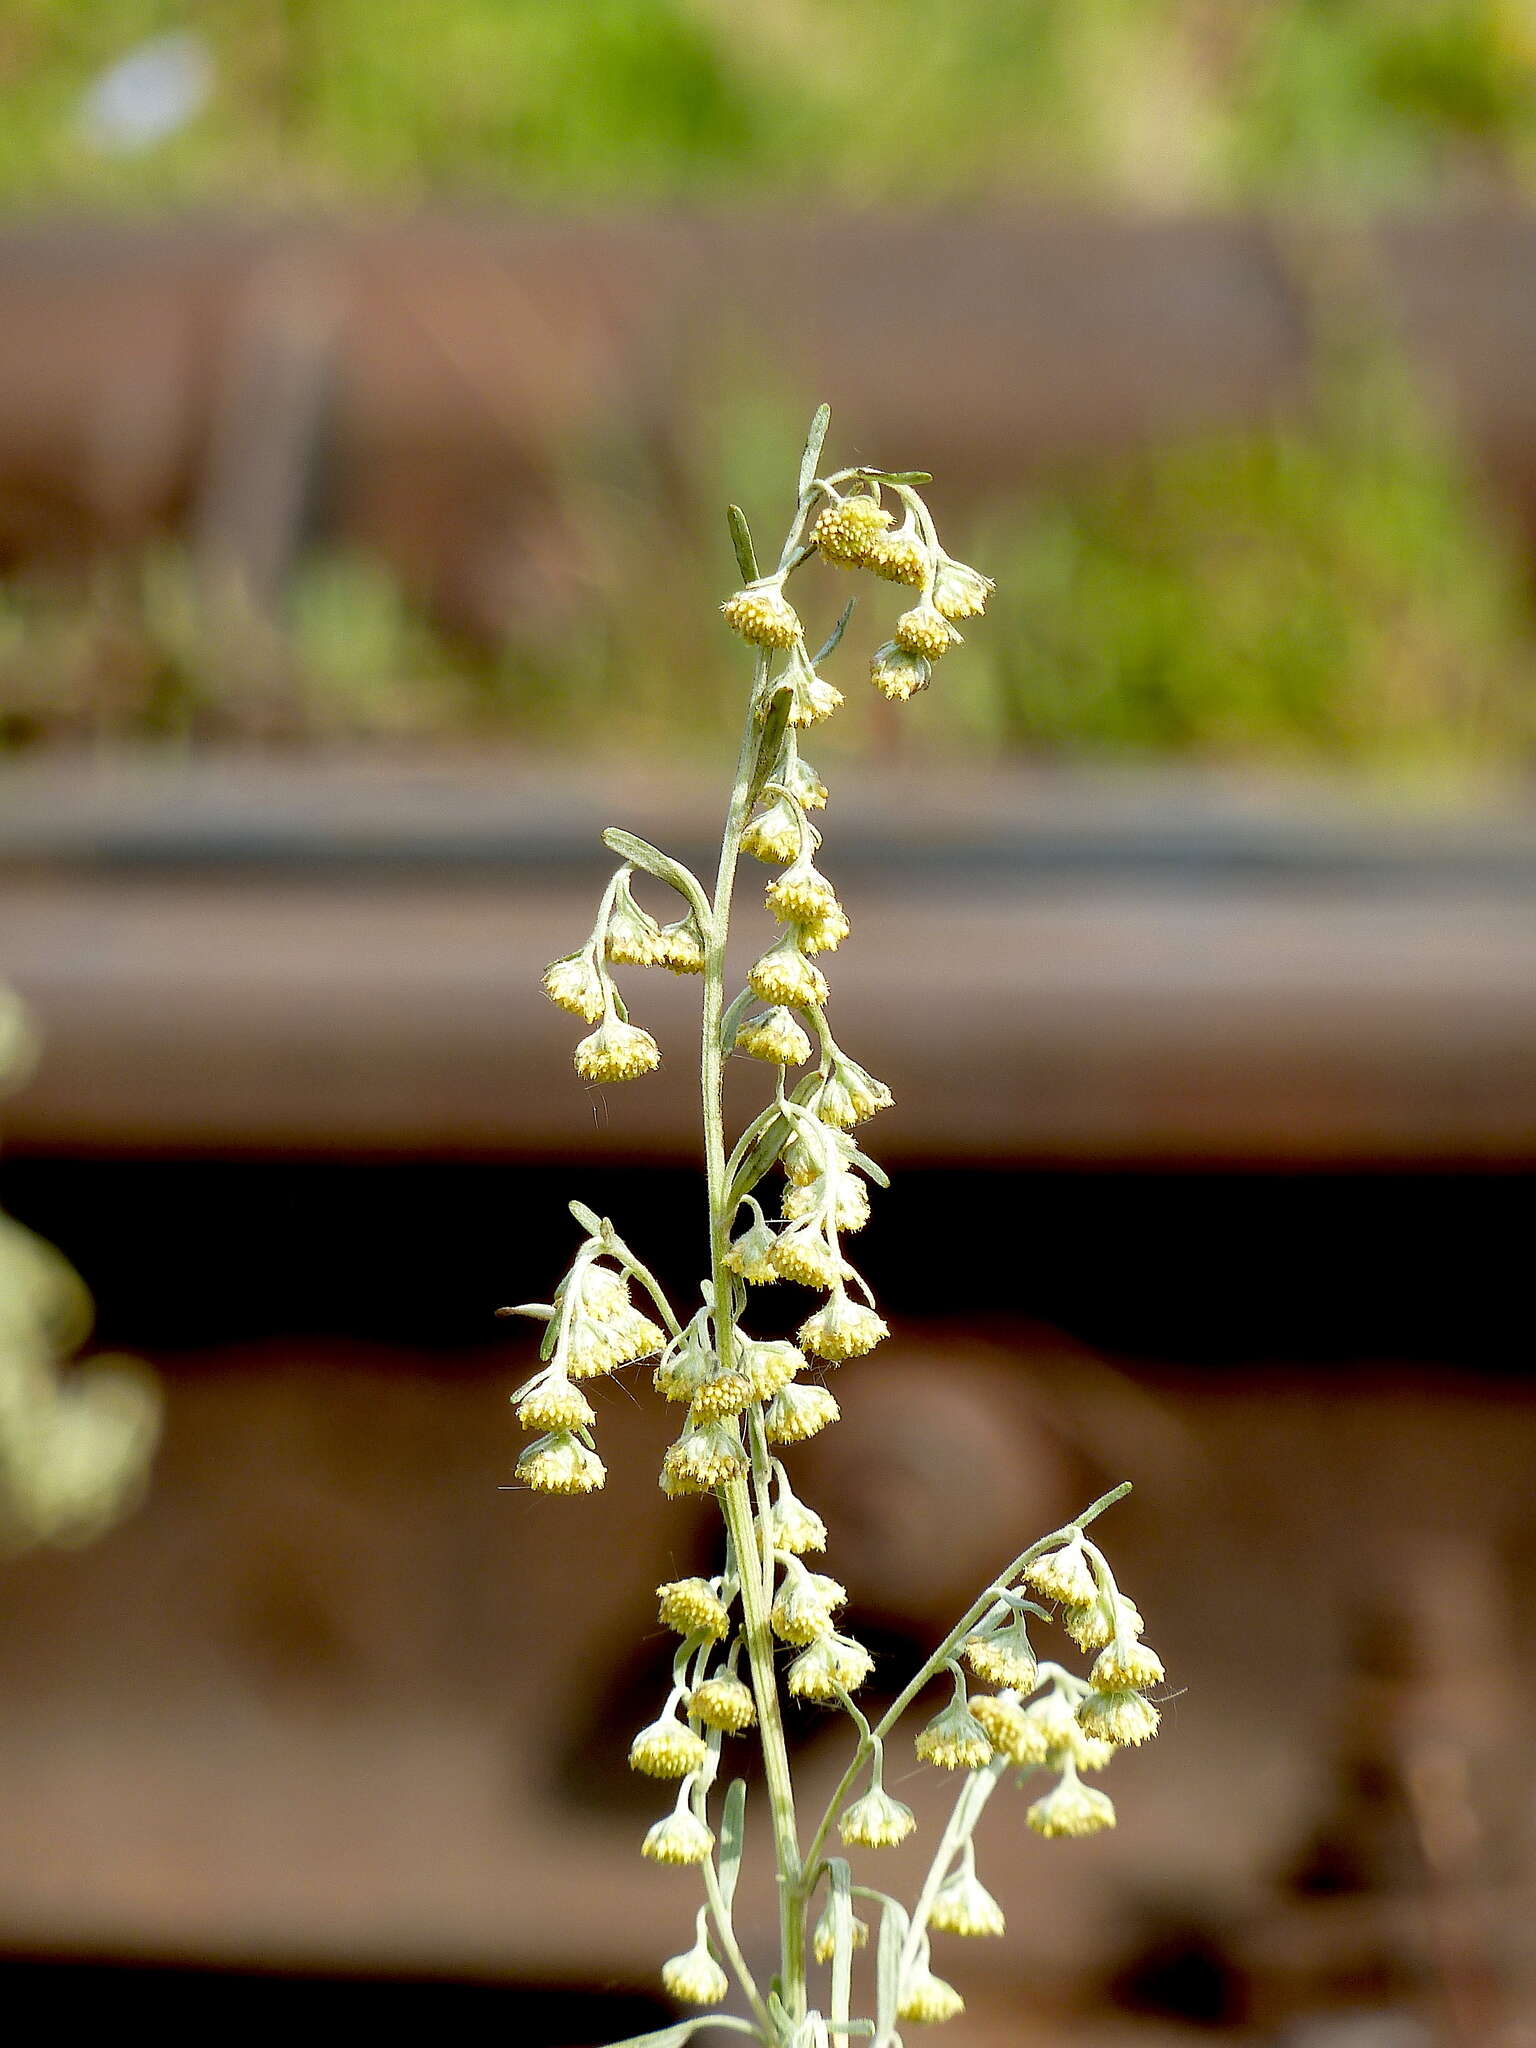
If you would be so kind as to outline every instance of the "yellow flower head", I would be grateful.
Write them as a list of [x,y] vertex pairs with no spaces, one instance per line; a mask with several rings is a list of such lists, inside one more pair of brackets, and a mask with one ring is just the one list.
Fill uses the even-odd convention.
[[772,1259],[776,1271],[782,1278],[807,1287],[827,1290],[836,1285],[842,1271],[842,1262],[821,1225],[797,1224],[780,1234],[775,1243]]
[[1118,1746],[1135,1746],[1150,1740],[1156,1734],[1160,1721],[1159,1709],[1136,1690],[1123,1689],[1109,1692],[1091,1691],[1079,1705],[1077,1715],[1080,1726],[1090,1737]]
[[840,1411],[835,1398],[823,1387],[792,1385],[787,1386],[774,1396],[765,1413],[765,1428],[767,1439],[771,1444],[790,1444],[804,1441],[839,1419]]
[[689,1865],[701,1863],[708,1859],[714,1846],[713,1832],[690,1811],[675,1811],[650,1828],[642,1845],[642,1854],[651,1860],[672,1865]]
[[620,1315],[603,1319],[575,1310],[567,1320],[563,1362],[570,1377],[577,1379],[599,1376],[638,1359],[659,1348],[666,1338],[660,1327],[638,1311],[631,1308]]
[[834,500],[821,511],[812,531],[811,540],[827,562],[850,569],[870,566],[872,559],[891,524],[892,516],[872,495],[857,495]]
[[803,953],[796,928],[790,927],[749,969],[747,979],[752,990],[764,1002],[777,1005],[821,1004],[827,1000],[828,987],[824,974]]
[[[856,1232],[867,1223],[870,1213],[870,1196],[866,1184],[853,1173],[838,1171],[833,1176],[834,1191],[830,1203],[832,1222],[840,1233]],[[827,1205],[827,1176],[818,1176],[808,1183],[787,1182],[782,1203],[782,1214],[787,1220],[801,1222],[820,1215]]]
[[798,1340],[802,1349],[833,1363],[840,1363],[849,1358],[866,1354],[889,1333],[887,1324],[876,1312],[852,1300],[840,1289],[835,1289],[826,1304],[807,1319],[798,1332]]
[[567,1431],[556,1430],[542,1436],[524,1450],[517,1462],[514,1475],[532,1490],[552,1494],[583,1494],[597,1490],[604,1484],[606,1472],[601,1460]]
[[753,1725],[757,1716],[751,1689],[741,1680],[733,1676],[721,1676],[707,1679],[694,1689],[688,1703],[689,1716],[709,1728],[732,1734],[740,1733]]
[[883,644],[871,659],[870,679],[883,696],[893,702],[904,702],[928,687],[932,677],[932,662],[926,654],[910,651],[893,640]]
[[738,1028],[734,1042],[737,1049],[766,1062],[786,1066],[802,1065],[811,1058],[811,1042],[788,1008],[776,1007],[746,1020]]
[[744,830],[741,843],[743,850],[762,862],[773,865],[786,865],[794,861],[800,850],[803,837],[799,818],[792,805],[783,797],[775,797],[757,814]]
[[964,1999],[954,1987],[925,1967],[913,1969],[903,1981],[898,1998],[897,2017],[905,2021],[919,2023],[942,2023],[965,2011]]
[[678,1779],[701,1767],[709,1754],[704,1739],[669,1713],[640,1731],[631,1744],[628,1760],[631,1769],[657,1778]]
[[799,942],[803,951],[810,954],[835,950],[849,936],[851,929],[850,920],[838,905],[823,915],[801,923],[798,928]]
[[667,1347],[653,1374],[654,1385],[666,1400],[691,1404],[700,1389],[720,1374],[720,1359],[711,1347],[698,1319],[694,1319]]
[[993,1750],[986,1728],[962,1700],[956,1699],[938,1714],[917,1736],[914,1747],[919,1759],[945,1769],[977,1770],[991,1761]]
[[798,858],[778,877],[767,885],[766,898],[769,908],[780,921],[802,924],[825,918],[839,907],[833,887],[808,858]]
[[662,1584],[657,1590],[661,1625],[681,1635],[704,1634],[715,1640],[723,1640],[730,1631],[729,1611],[712,1584],[701,1576]]
[[681,1437],[666,1450],[659,1484],[670,1497],[714,1491],[745,1471],[746,1461],[735,1425],[720,1421],[691,1421]]
[[575,1070],[585,1079],[597,1082],[610,1082],[632,1078],[655,1069],[660,1063],[659,1047],[648,1032],[616,1017],[606,1017],[596,1030],[577,1045],[574,1055]]
[[697,920],[692,913],[660,928],[658,935],[658,963],[678,974],[702,974],[706,965],[704,944]]
[[605,990],[603,973],[590,948],[556,959],[545,969],[542,982],[545,993],[558,1006],[594,1024],[603,1014],[605,1007]]
[[661,964],[666,950],[659,922],[634,899],[626,876],[622,874],[616,885],[606,925],[605,944],[608,959],[616,963],[643,966]]
[[894,1098],[890,1090],[854,1061],[840,1054],[834,1061],[831,1072],[814,1099],[815,1113],[822,1121],[838,1129],[847,1130],[894,1104]]
[[520,1425],[528,1429],[556,1433],[591,1427],[597,1419],[591,1405],[563,1373],[551,1368],[538,1376],[517,1400],[515,1412]]
[[799,1555],[826,1550],[827,1528],[821,1517],[791,1494],[777,1502],[769,1513],[769,1533],[774,1550],[791,1555]]
[[726,1973],[710,1952],[701,1934],[699,1942],[689,1951],[671,1958],[662,1965],[661,1980],[666,1991],[679,2002],[703,2006],[717,2004],[727,1997],[731,1986]]
[[943,555],[938,564],[935,577],[934,606],[947,620],[959,620],[982,615],[995,586],[994,581],[967,565]]
[[770,1623],[774,1633],[785,1643],[801,1647],[833,1632],[833,1614],[847,1599],[846,1591],[838,1582],[823,1574],[810,1572],[793,1560],[774,1599],[770,1612]]
[[873,1659],[865,1648],[850,1638],[834,1633],[816,1639],[790,1664],[786,1683],[792,1696],[816,1702],[832,1702],[840,1692],[851,1694],[868,1678],[873,1668]]
[[921,604],[899,616],[894,631],[894,641],[899,650],[931,660],[939,658],[960,637],[934,606]]
[[695,1419],[718,1419],[739,1414],[756,1399],[751,1381],[738,1370],[720,1373],[699,1387],[693,1397],[692,1408]]
[[887,580],[920,588],[928,577],[929,551],[916,536],[916,527],[910,522],[905,522],[902,529],[876,543],[872,550],[868,566],[878,575]]
[[796,753],[792,759],[781,758],[771,779],[789,791],[790,795],[807,811],[824,808],[828,800],[828,789],[812,766]]
[[797,1374],[805,1369],[807,1361],[797,1347],[784,1340],[753,1341],[740,1340],[737,1353],[737,1369],[749,1380],[754,1400],[769,1401],[792,1382]]
[[911,1808],[877,1787],[852,1803],[840,1816],[838,1830],[844,1843],[852,1847],[880,1847],[897,1846],[911,1835],[917,1824]]
[[1035,1683],[1036,1661],[1022,1616],[995,1630],[970,1635],[962,1646],[962,1654],[972,1670],[983,1684],[1026,1691]]
[[752,644],[770,648],[788,648],[798,640],[802,629],[797,615],[775,579],[767,578],[748,585],[723,603],[722,614],[728,626]]
[[1084,1651],[1100,1649],[1111,1641],[1114,1631],[1114,1624],[1103,1596],[1097,1596],[1085,1604],[1063,1607],[1059,1616],[1061,1624],[1078,1648]]
[[1085,1606],[1096,1597],[1098,1589],[1081,1530],[1074,1530],[1068,1541],[1056,1549],[1038,1556],[1025,1567],[1021,1575],[1024,1581],[1043,1594],[1070,1607]]
[[1091,1682],[1097,1691],[1141,1690],[1164,1681],[1165,1673],[1162,1661],[1150,1647],[1138,1641],[1117,1636],[1096,1660],[1090,1675]]
[[793,659],[777,682],[787,687],[789,694],[788,723],[796,729],[805,729],[824,721],[844,704],[843,692],[820,675],[803,659]]
[[1042,1732],[1029,1721],[1018,1702],[982,1695],[970,1701],[971,1712],[984,1729],[996,1752],[1013,1764],[1022,1768],[1043,1764],[1051,1753],[1050,1746]]
[[1050,1792],[1029,1806],[1026,1817],[1028,1824],[1035,1832],[1048,1838],[1088,1836],[1115,1827],[1114,1806],[1107,1795],[1080,1783],[1074,1771],[1067,1771]]
[[728,1269],[750,1284],[759,1286],[773,1283],[779,1276],[772,1260],[772,1253],[776,1240],[776,1234],[764,1218],[761,1207],[749,1197],[747,1204],[756,1219],[741,1236],[733,1240],[726,1253],[724,1262]]
[[936,1895],[927,1920],[930,1928],[964,1937],[1001,1936],[1005,1931],[1004,1915],[996,1900],[970,1871],[963,1870],[950,1875]]

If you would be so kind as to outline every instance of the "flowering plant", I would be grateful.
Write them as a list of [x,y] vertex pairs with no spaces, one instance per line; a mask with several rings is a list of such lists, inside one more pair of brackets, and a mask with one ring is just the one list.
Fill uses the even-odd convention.
[[[630,1018],[612,969],[655,966],[702,977],[702,1139],[709,1201],[709,1271],[696,1306],[679,1313],[611,1223],[572,1203],[585,1236],[551,1301],[509,1309],[544,1323],[540,1370],[514,1395],[519,1422],[539,1434],[518,1459],[517,1476],[536,1492],[582,1495],[603,1485],[593,1407],[579,1384],[652,1357],[656,1390],[684,1413],[659,1475],[667,1495],[712,1494],[724,1521],[721,1570],[659,1587],[660,1622],[679,1637],[669,1693],[628,1752],[633,1769],[678,1787],[640,1847],[654,1863],[696,1867],[703,1888],[692,1946],[662,1965],[662,1983],[678,2002],[713,2007],[737,1993],[744,2012],[699,2014],[627,2045],[671,2048],[705,2027],[743,2032],[770,2048],[820,2048],[849,2035],[896,2048],[899,2023],[944,2021],[963,2010],[961,1994],[931,1968],[930,1937],[1000,1935],[1004,1916],[976,1874],[974,1829],[1004,1774],[1045,1772],[1052,1782],[1027,1807],[1027,1824],[1044,1837],[1086,1836],[1115,1824],[1110,1798],[1083,1779],[1156,1732],[1158,1711],[1145,1694],[1164,1675],[1087,1524],[1129,1489],[1122,1485],[1011,1560],[874,1722],[853,1699],[872,1671],[871,1654],[837,1623],[846,1589],[804,1561],[826,1547],[825,1522],[794,1493],[782,1453],[839,1419],[836,1397],[811,1371],[868,1355],[889,1331],[844,1246],[888,1180],[852,1133],[893,1098],[837,1041],[827,1017],[828,981],[818,961],[849,937],[849,919],[816,862],[826,790],[799,741],[844,701],[819,668],[841,639],[852,605],[814,655],[784,586],[811,556],[912,588],[916,595],[870,663],[874,686],[897,702],[919,692],[993,589],[988,578],[944,553],[919,487],[928,476],[860,467],[818,474],[829,412],[820,409],[805,446],[793,519],[774,570],[761,574],[741,511],[729,515],[744,586],[723,604],[724,621],[754,650],[754,675],[713,895],[680,863],[622,829],[603,834],[620,860],[587,941],[545,971],[548,996],[595,1028],[575,1048],[576,1071],[604,1083],[644,1075],[660,1062],[656,1040]],[[909,1705],[943,1674],[953,1694],[915,1738],[917,1758],[959,1778],[959,1796],[911,1907],[862,1882],[829,1844],[871,1851],[903,1842],[916,1818],[883,1784],[885,1745]],[[732,1920],[748,1792],[740,1775],[715,1796],[728,1743],[752,1733],[760,1749],[780,1909],[778,1974],[762,1985],[748,1966]],[[784,1695],[837,1710],[853,1724],[854,1750],[830,1804],[806,1831],[797,1810],[784,1727]],[[743,853],[775,869],[764,894],[777,929],[727,1004],[726,957],[734,885]],[[773,1095],[727,1150],[721,1071],[733,1049],[770,1068]],[[822,1296],[791,1342],[749,1333],[753,1291],[784,1281]],[[1079,1650],[1098,1653],[1087,1678],[1036,1654],[1028,1627],[1053,1613]],[[869,1938],[861,1907],[879,1922],[870,2014],[854,2015],[854,1954]],[[661,924],[631,892],[636,868],[671,887],[683,903],[677,919]],[[757,1195],[775,1168],[783,1175],[775,1219]]]

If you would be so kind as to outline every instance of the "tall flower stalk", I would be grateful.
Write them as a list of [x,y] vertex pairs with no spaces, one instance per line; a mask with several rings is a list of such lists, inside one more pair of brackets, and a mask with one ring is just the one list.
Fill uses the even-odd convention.
[[[620,859],[586,943],[545,970],[546,993],[593,1028],[574,1050],[577,1072],[601,1082],[635,1078],[659,1064],[657,1041],[630,1018],[612,970],[653,967],[702,976],[701,1111],[710,1242],[698,1302],[679,1312],[610,1221],[573,1202],[584,1237],[552,1300],[508,1310],[543,1322],[540,1369],[514,1396],[519,1422],[539,1434],[518,1459],[517,1476],[535,1492],[582,1495],[603,1485],[593,1408],[579,1384],[652,1358],[655,1389],[684,1413],[659,1475],[667,1495],[712,1494],[724,1524],[720,1571],[659,1587],[660,1621],[678,1637],[669,1692],[630,1746],[630,1766],[677,1788],[640,1846],[651,1861],[696,1869],[703,1889],[691,1946],[662,1965],[663,1985],[678,2002],[713,2008],[733,1997],[746,2011],[701,2013],[639,2040],[668,2048],[707,2028],[744,2032],[770,2048],[819,2048],[848,2035],[896,2048],[899,2023],[943,2021],[963,2011],[962,1995],[932,1968],[931,1937],[1001,1935],[1003,1914],[976,1874],[975,1827],[1001,1778],[1045,1774],[1025,1818],[1042,1837],[1086,1836],[1115,1825],[1110,1799],[1083,1779],[1156,1732],[1162,1667],[1087,1526],[1129,1488],[1123,1484],[1007,1563],[874,1722],[853,1699],[874,1668],[869,1652],[839,1625],[846,1589],[804,1560],[826,1549],[826,1525],[794,1492],[782,1453],[839,1419],[823,1370],[869,1354],[889,1332],[845,1247],[888,1179],[852,1134],[893,1098],[835,1039],[822,957],[848,938],[851,924],[817,861],[827,789],[800,750],[800,735],[837,711],[843,694],[819,672],[842,638],[853,604],[813,655],[785,585],[813,555],[915,593],[869,664],[873,685],[895,702],[921,691],[993,589],[988,578],[945,554],[920,489],[927,474],[858,468],[819,473],[829,412],[820,409],[805,445],[793,517],[773,571],[761,572],[743,514],[729,515],[744,586],[723,604],[724,622],[753,649],[754,673],[712,894],[680,863],[625,830],[603,834]],[[959,1779],[958,1798],[912,1905],[859,1881],[832,1845],[874,1852],[907,1839],[916,1819],[883,1785],[886,1746],[908,1706],[941,1677],[950,1696],[915,1739],[918,1759]],[[728,1742],[757,1741],[779,1906],[778,1971],[763,1984],[748,1965],[732,1918],[748,1799],[744,1776],[720,1785]],[[799,1813],[785,1732],[785,1699],[819,1704],[846,1717],[854,1738],[848,1765],[825,1813]],[[764,891],[775,929],[728,1002],[731,911],[743,855],[775,870]],[[736,1052],[771,1069],[772,1097],[728,1146],[722,1091],[724,1061]],[[793,1342],[751,1334],[753,1295],[774,1282],[820,1295]],[[1028,1625],[1055,1620],[1095,1661],[1087,1678],[1036,1654]],[[663,924],[632,893],[636,869],[673,889],[683,908]],[[880,1929],[856,2014],[854,1957],[869,1937],[861,1906]],[[777,1172],[777,1216],[766,1215],[760,1192]]]

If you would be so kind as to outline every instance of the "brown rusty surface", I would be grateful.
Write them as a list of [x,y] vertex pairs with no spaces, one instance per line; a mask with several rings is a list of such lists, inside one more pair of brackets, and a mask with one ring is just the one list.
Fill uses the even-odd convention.
[[[870,778],[830,816],[827,863],[854,917],[855,937],[831,962],[836,1029],[899,1097],[877,1140],[892,1159],[1521,1162],[1536,1156],[1536,861],[1520,817],[1459,825],[1369,816],[1319,792],[1241,793],[1189,782],[1076,783],[1032,776]],[[8,1140],[19,1148],[692,1157],[696,984],[657,974],[628,976],[638,1017],[659,1033],[667,1054],[661,1073],[628,1087],[584,1088],[568,1072],[577,1026],[538,992],[541,966],[586,935],[601,873],[600,825],[620,819],[704,860],[713,801],[698,782],[667,788],[519,766],[498,789],[493,771],[156,776],[93,782],[55,769],[8,777],[0,850],[0,967],[38,1007],[49,1047],[39,1075],[8,1112]],[[746,863],[742,930],[769,932],[749,906],[758,868]],[[742,1102],[762,1077],[738,1063]]]
[[[602,1496],[572,1503],[501,1492],[517,1438],[504,1404],[521,1350],[430,1373],[408,1356],[296,1344],[187,1359],[171,1371],[168,1440],[153,1496],[133,1522],[89,1553],[25,1560],[0,1574],[0,1946],[294,1964],[642,1979],[692,1920],[690,1880],[642,1864],[636,1842],[665,1795],[626,1774],[621,1754],[665,1671],[649,1593],[657,1578],[705,1563],[701,1509],[661,1499],[653,1476],[667,1426],[654,1401],[605,1390],[598,1436],[612,1476]],[[855,1618],[925,1643],[993,1563],[1124,1469],[1142,1482],[1104,1537],[1172,1672],[1163,1736],[1110,1773],[1122,1823],[1115,1836],[1048,1847],[1028,1834],[1006,1786],[984,1837],[983,1872],[1011,1917],[1008,1939],[944,1955],[988,2003],[1095,1978],[1161,1913],[1185,1914],[1230,1939],[1249,1964],[1296,1983],[1330,1950],[1352,1952],[1387,1915],[1397,1944],[1421,1940],[1411,1856],[1385,1878],[1403,1896],[1276,1918],[1274,1882],[1327,1809],[1340,1728],[1363,1709],[1349,1649],[1359,1603],[1394,1585],[1431,1658],[1417,1720],[1464,1743],[1478,1815],[1499,1849],[1502,1890],[1472,1896],[1488,1937],[1505,1942],[1529,1904],[1528,1630],[1536,1412],[1521,1395],[1439,1373],[1362,1379],[1274,1370],[1241,1383],[1127,1382],[1026,1332],[1002,1349],[933,1329],[836,1378],[846,1423],[795,1457],[796,1479],[833,1526],[827,1564],[860,1591],[887,1556],[875,1606]],[[895,1744],[887,1782],[935,1821],[946,1789]],[[799,1751],[811,1801],[829,1790],[839,1744],[828,1730]],[[744,1894],[753,1953],[766,1941],[768,1901],[760,1884]],[[879,1860],[898,1891],[918,1874],[907,1851]]]
[[[648,222],[429,217],[406,223],[30,227],[0,237],[0,551],[11,558],[80,553],[196,522],[220,471],[219,438],[253,351],[283,337],[298,307],[325,343],[336,404],[324,447],[336,463],[331,496],[342,530],[386,547],[406,573],[470,617],[473,558],[525,522],[531,503],[550,521],[552,480],[620,433],[675,470],[701,403],[729,382],[728,366],[830,399],[861,454],[898,461],[919,393],[925,441],[946,451],[946,477],[957,490],[1010,487],[1039,463],[1156,434],[1256,417],[1304,389],[1308,350],[1304,293],[1266,226],[1254,221],[1124,219],[1033,214],[983,219],[664,219]],[[1503,216],[1387,228],[1377,237],[1381,283],[1408,336],[1493,459],[1529,493],[1536,428],[1526,369],[1536,328],[1532,222]]]

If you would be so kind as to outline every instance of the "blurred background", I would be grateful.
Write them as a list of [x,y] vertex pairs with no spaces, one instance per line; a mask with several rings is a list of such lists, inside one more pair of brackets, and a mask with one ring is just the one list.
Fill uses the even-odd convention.
[[[1529,1758],[1536,1550],[1526,1177],[1536,1153],[1536,3],[1521,0],[620,0],[2,1],[0,28],[0,974],[4,1113],[0,1309],[0,1978],[80,2023],[218,2024],[254,2004],[275,2019],[510,2023],[528,2043],[591,2043],[666,2022],[655,1964],[688,1941],[694,1890],[633,1853],[656,1802],[622,1762],[665,1677],[651,1588],[709,1559],[709,1517],[654,1491],[666,1419],[616,1391],[601,1418],[607,1492],[575,1505],[503,1492],[520,1442],[505,1403],[529,1352],[490,1312],[552,1286],[574,1245],[568,1198],[605,1210],[670,1280],[697,1279],[688,987],[635,993],[669,1060],[635,1089],[584,1090],[537,973],[589,928],[604,823],[623,822],[702,864],[717,827],[745,677],[715,610],[735,579],[720,506],[779,532],[806,418],[830,399],[833,460],[928,466],[945,542],[1001,586],[932,691],[900,712],[866,690],[858,651],[890,628],[877,590],[828,670],[850,704],[808,750],[833,788],[826,857],[857,933],[832,965],[840,1036],[898,1095],[871,1138],[896,1177],[860,1247],[898,1336],[837,1382],[845,1423],[800,1456],[886,1692],[998,1561],[1122,1475],[1138,1482],[1104,1539],[1173,1676],[1159,1743],[1116,1764],[1117,1834],[1048,1846],[1000,1811],[981,1859],[1010,1933],[935,1960],[966,1989],[975,2044],[1536,2045],[1536,1790]],[[793,1734],[810,1785],[835,1781],[837,1741],[808,1713]],[[845,587],[815,567],[803,608],[831,622]],[[926,1816],[936,1788],[891,1774]]]

